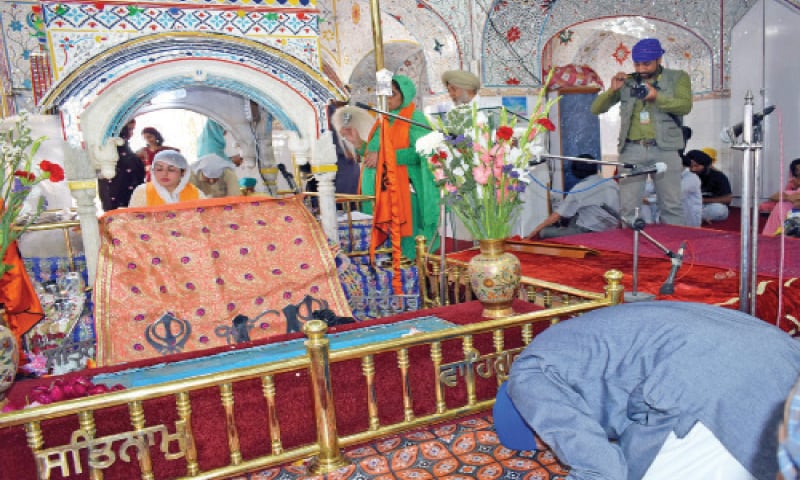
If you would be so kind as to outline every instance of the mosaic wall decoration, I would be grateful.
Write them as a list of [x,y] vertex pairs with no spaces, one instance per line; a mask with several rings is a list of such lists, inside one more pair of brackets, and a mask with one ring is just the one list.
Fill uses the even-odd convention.
[[617,71],[633,72],[633,64],[629,53],[639,38],[630,35],[614,32],[653,31],[653,36],[659,37],[666,52],[663,58],[664,67],[683,70],[690,74],[694,93],[710,92],[713,88],[712,49],[685,30],[668,23],[651,21],[640,17],[622,17],[613,19],[595,20],[571,27],[570,42],[553,41],[543,59],[543,68],[546,72],[552,66],[562,66],[570,64],[591,66],[605,84]]
[[[491,85],[535,85],[539,83],[543,64],[543,51],[547,42],[552,38],[567,44],[576,30],[574,26],[593,19],[601,23],[608,20],[607,33],[620,36],[627,41],[645,37],[648,31],[641,29],[641,22],[635,23],[630,30],[618,30],[628,17],[658,20],[658,35],[664,37],[664,25],[671,24],[675,26],[666,38],[681,44],[681,55],[686,54],[695,59],[705,57],[707,48],[711,48],[712,60],[716,71],[712,73],[708,67],[703,83],[709,83],[708,89],[721,89],[728,77],[724,56],[729,40],[730,29],[755,2],[751,0],[732,0],[722,3],[722,9],[710,8],[707,0],[676,0],[648,3],[635,0],[583,2],[571,1],[553,1],[506,0],[497,4],[487,24],[482,55],[484,83]],[[582,63],[576,59],[567,63]],[[537,8],[531,8],[533,2]]]
[[24,2],[0,2],[0,25],[2,29],[0,36],[5,56],[3,70],[7,72],[11,87],[15,89],[31,89],[30,68],[30,55],[40,49],[40,44],[37,27],[31,8],[36,3]]
[[55,3],[43,2],[42,13],[46,25],[55,79],[63,77],[103,51],[136,37],[173,31],[193,31],[223,34],[250,38],[292,55],[317,71],[321,69],[318,43],[317,14],[315,10],[286,8],[279,10],[249,4],[245,7],[240,4],[238,8],[193,8],[191,4],[170,7],[159,4],[145,6],[104,3]]
[[[90,104],[110,83],[135,71],[154,64],[166,63],[173,64],[179,60],[200,58],[242,65],[264,72],[278,81],[292,86],[317,109],[318,125],[328,125],[324,107],[334,94],[305,70],[273,55],[265,50],[255,49],[249,44],[224,40],[211,35],[177,39],[174,35],[164,35],[148,41],[133,42],[117,55],[109,56],[81,68],[68,85],[64,85],[57,95],[50,99],[50,103],[63,105],[62,110],[66,115],[78,116],[84,105]],[[291,120],[279,109],[273,107],[274,102],[264,89],[257,89],[233,80],[203,76],[201,72],[196,72],[204,84],[240,94],[257,102],[270,109],[287,128],[293,127]],[[179,88],[193,81],[185,75],[176,75],[173,83],[163,82],[152,86],[152,90],[145,92],[129,92],[128,106],[116,114],[115,119],[109,126],[108,136],[121,127],[121,122],[144,101],[148,99],[159,89]],[[70,137],[69,125],[74,123],[65,121],[68,127],[67,137]]]

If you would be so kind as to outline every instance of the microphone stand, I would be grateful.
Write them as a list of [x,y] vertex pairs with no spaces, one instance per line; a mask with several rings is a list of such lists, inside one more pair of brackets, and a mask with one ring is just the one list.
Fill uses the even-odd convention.
[[761,143],[759,122],[754,122],[753,115],[753,97],[752,92],[748,90],[745,96],[744,115],[742,134],[742,142],[734,144],[732,148],[743,152],[741,207],[740,240],[741,254],[740,261],[739,310],[755,316],[756,312],[755,292],[757,291],[758,235],[758,213],[757,209],[760,181],[760,154],[763,147]]
[[640,235],[642,235],[659,247],[664,248],[660,243],[643,231],[645,224],[644,220],[639,217],[638,207],[635,211],[636,218],[631,225],[621,217],[617,217],[625,224],[628,224],[634,231],[633,259],[632,272],[632,292],[624,292],[624,302],[629,303],[654,300],[656,295],[644,292],[638,292],[638,267]]

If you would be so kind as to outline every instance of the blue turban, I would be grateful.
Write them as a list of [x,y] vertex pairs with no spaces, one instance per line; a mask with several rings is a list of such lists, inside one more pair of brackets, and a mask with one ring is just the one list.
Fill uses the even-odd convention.
[[239,184],[241,188],[251,188],[255,187],[257,182],[255,178],[249,177],[244,177],[240,179],[239,180]]
[[658,39],[652,38],[645,38],[635,44],[632,50],[632,58],[634,62],[646,62],[658,59],[665,53]]

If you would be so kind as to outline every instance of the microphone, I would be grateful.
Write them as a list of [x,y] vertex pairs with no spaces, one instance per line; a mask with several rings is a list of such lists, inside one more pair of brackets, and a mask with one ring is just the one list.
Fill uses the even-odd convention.
[[683,240],[676,254],[671,256],[672,267],[668,276],[665,282],[661,287],[658,294],[666,295],[674,293],[674,282],[676,274],[682,263],[686,242]]
[[[740,122],[732,126],[723,129],[720,133],[720,139],[726,143],[733,143],[737,137],[738,137],[742,134],[744,126],[744,122]],[[759,124],[763,119],[763,118],[771,113],[776,109],[775,104],[767,107],[761,112],[753,114],[752,121],[753,125]]]
[[281,163],[278,163],[277,167],[289,186],[290,189],[295,193],[301,193],[296,183],[292,174],[288,172],[285,165]]
[[630,172],[619,174],[611,178],[622,179],[639,175],[654,174],[664,173],[667,169],[667,165],[662,162],[658,162],[652,165],[644,167],[639,167],[635,166]]

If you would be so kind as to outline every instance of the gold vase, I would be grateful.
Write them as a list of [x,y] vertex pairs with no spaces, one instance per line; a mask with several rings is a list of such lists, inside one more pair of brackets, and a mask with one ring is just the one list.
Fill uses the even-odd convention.
[[511,305],[519,287],[521,275],[520,260],[514,255],[504,251],[505,239],[491,239],[487,240],[479,240],[480,248],[480,253],[472,258],[469,263],[469,271],[471,287],[474,295],[483,305],[483,316],[489,318],[499,318],[511,315],[514,313]]
[[7,326],[5,309],[0,306],[0,404],[4,403],[6,393],[11,387],[14,382],[16,376],[19,359],[19,355],[16,337],[11,329]]

